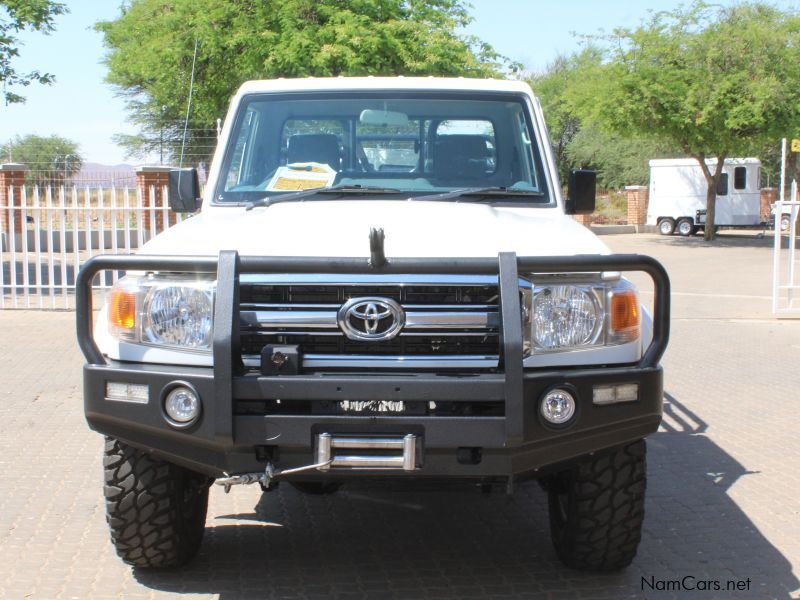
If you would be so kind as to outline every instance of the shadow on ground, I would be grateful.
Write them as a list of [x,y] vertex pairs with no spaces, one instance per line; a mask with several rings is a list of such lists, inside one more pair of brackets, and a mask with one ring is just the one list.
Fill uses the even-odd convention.
[[676,580],[688,575],[700,580],[751,580],[750,592],[741,592],[739,597],[786,598],[800,585],[785,557],[763,537],[726,491],[749,472],[705,435],[706,423],[667,393],[665,400],[665,430],[651,437],[648,443],[649,481],[646,525],[638,556],[627,571],[609,575],[583,574],[565,568],[558,562],[550,545],[545,496],[535,482],[523,484],[512,498],[501,493],[481,494],[476,488],[461,484],[351,484],[332,496],[304,496],[287,485],[263,495],[251,514],[222,515],[209,520],[202,552],[189,567],[175,571],[133,573],[140,583],[159,591],[221,594],[221,598],[259,597],[294,598],[504,598],[542,596],[595,598],[654,597],[641,579]]
[[[662,245],[695,248],[767,248],[772,249],[774,244],[774,237],[759,230],[747,231],[749,232],[732,233],[720,232],[712,242],[706,242],[701,234],[690,237],[685,237],[677,235],[665,236],[652,236],[652,242]],[[783,234],[781,242],[781,248],[788,248],[788,237]],[[796,242],[796,247],[800,249],[800,238]]]

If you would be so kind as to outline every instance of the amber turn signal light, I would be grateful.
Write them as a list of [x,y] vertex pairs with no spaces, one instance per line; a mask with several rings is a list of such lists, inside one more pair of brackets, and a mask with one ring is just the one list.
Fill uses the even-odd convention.
[[135,322],[136,297],[134,293],[121,290],[113,290],[110,298],[108,314],[109,323],[113,326],[123,329],[129,330],[134,328]]
[[611,300],[611,329],[616,332],[627,331],[639,327],[640,323],[640,311],[637,296],[634,291],[623,291],[613,293]]

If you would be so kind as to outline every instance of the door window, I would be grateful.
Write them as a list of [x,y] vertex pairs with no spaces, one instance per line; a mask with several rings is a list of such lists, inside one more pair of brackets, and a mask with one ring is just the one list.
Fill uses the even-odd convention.
[[742,190],[746,189],[747,185],[747,168],[743,166],[739,166],[734,169],[734,190]]
[[724,196],[728,194],[728,179],[729,177],[727,173],[722,173],[718,182],[717,187],[716,194],[720,196]]

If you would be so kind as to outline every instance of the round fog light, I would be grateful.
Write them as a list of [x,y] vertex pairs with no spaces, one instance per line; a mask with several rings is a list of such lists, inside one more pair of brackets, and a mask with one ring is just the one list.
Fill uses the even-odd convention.
[[557,388],[550,391],[545,394],[541,401],[540,410],[542,417],[548,422],[554,425],[563,425],[570,421],[575,414],[576,408],[576,403],[572,394],[566,390]]
[[195,391],[188,387],[180,386],[174,388],[167,394],[164,406],[167,416],[178,425],[185,425],[195,420],[199,416],[201,407],[200,401],[199,397]]

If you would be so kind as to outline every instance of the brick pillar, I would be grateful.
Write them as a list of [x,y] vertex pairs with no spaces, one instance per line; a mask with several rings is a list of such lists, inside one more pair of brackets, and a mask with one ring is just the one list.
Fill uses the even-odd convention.
[[155,188],[154,201],[156,231],[161,232],[175,222],[175,217],[168,211],[166,215],[167,219],[166,225],[164,221],[164,211],[163,207],[168,200],[164,192],[164,188],[168,183],[168,175],[172,167],[158,166],[143,166],[135,168],[137,193],[141,195],[142,200],[144,225],[148,233],[151,225],[149,209],[151,205],[151,188]]
[[771,217],[771,204],[778,200],[778,188],[762,188],[760,191],[760,218],[762,222],[768,222]]
[[587,227],[590,227],[594,219],[595,215],[593,214],[580,214],[578,215],[572,215],[573,219],[579,223]]
[[[27,168],[25,165],[14,163],[9,163],[5,164],[0,164],[0,205],[6,207],[10,207],[12,199],[10,189],[13,188],[13,206],[21,206],[22,200],[22,190],[25,180]],[[9,232],[11,208],[4,208],[0,210],[0,232],[5,233]],[[25,227],[24,218],[20,209],[14,210],[14,228],[16,233],[21,233]]]
[[626,186],[627,202],[627,223],[630,225],[644,225],[646,220],[649,192],[647,186]]

